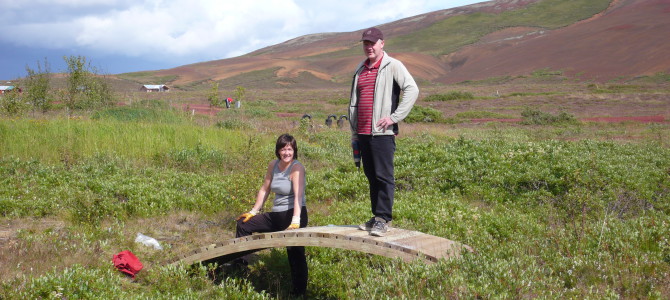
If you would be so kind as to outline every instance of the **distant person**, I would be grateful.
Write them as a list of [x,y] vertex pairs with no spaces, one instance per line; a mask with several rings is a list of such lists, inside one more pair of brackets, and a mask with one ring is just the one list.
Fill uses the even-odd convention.
[[352,143],[358,143],[361,155],[364,171],[369,183],[369,189],[372,217],[366,223],[359,225],[359,229],[369,231],[372,236],[384,236],[393,217],[392,212],[394,200],[395,183],[394,178],[394,153],[396,148],[395,137],[398,133],[398,123],[409,114],[419,94],[419,89],[413,78],[401,62],[389,56],[383,49],[385,44],[383,33],[375,27],[364,30],[361,38],[365,60],[359,64],[356,70],[352,85],[349,112],[349,118],[352,135]]
[[[261,187],[257,194],[255,203],[252,209],[237,218],[236,237],[248,236],[255,232],[261,233],[295,229],[307,226],[308,219],[305,196],[305,168],[298,160],[298,149],[296,140],[290,135],[284,134],[277,138],[275,150],[276,160],[270,161]],[[301,246],[287,247],[288,259],[291,271],[292,285],[292,294],[299,296],[305,296],[308,278],[308,269],[305,254],[305,248]],[[259,214],[270,192],[274,192],[275,196],[271,212]]]

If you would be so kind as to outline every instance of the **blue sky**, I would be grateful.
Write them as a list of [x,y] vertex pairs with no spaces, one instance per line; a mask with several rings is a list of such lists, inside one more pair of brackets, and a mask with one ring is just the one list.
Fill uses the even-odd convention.
[[3,30],[0,36],[0,81],[26,76],[26,65],[36,70],[38,61],[42,63],[47,59],[52,73],[65,71],[63,56],[82,55],[102,74],[114,74],[137,71],[165,69],[193,63],[233,57],[304,35],[325,32],[349,32],[428,12],[482,2],[482,0],[339,0],[335,1],[303,0],[70,0],[0,0],[0,26]]

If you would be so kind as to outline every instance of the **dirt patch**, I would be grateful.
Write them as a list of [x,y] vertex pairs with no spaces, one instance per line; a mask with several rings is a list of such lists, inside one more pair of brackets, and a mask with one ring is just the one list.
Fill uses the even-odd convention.
[[301,117],[304,115],[297,113],[275,113],[276,116],[279,117],[285,118],[294,117]]

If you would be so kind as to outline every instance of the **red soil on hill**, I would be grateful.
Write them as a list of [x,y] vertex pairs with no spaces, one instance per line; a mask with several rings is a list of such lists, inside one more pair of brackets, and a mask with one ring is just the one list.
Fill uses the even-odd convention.
[[[620,0],[613,2],[608,10],[589,19],[558,30],[548,31],[539,28],[533,29],[524,28],[520,33],[508,28],[506,32],[497,32],[478,43],[446,56],[447,65],[452,66],[437,82],[452,83],[468,80],[480,80],[493,77],[525,75],[539,69],[563,70],[568,75],[602,81],[610,80],[621,76],[646,75],[670,71],[670,39],[665,37],[670,30],[670,0]],[[504,38],[504,33],[510,34]],[[503,35],[497,38],[493,35]]]

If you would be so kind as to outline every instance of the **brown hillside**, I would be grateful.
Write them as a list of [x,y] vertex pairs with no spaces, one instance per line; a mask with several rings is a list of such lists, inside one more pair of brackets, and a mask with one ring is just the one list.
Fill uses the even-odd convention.
[[[312,34],[296,38],[277,45],[267,47],[253,52],[247,55],[233,58],[192,64],[170,69],[157,71],[153,76],[165,76],[178,75],[177,79],[170,84],[177,85],[183,85],[195,82],[225,80],[249,72],[279,68],[275,75],[279,77],[295,78],[302,72],[307,72],[314,76],[327,82],[334,81],[346,82],[357,64],[363,59],[362,51],[358,51],[360,35],[360,30],[353,32]],[[429,26],[448,17],[477,12],[486,12],[493,13],[516,9],[540,0],[497,0],[433,12],[378,26],[385,32],[386,39],[391,39],[395,36],[410,34],[415,31]],[[439,58],[417,53],[390,53],[403,60],[419,79],[433,80],[445,75],[446,71],[444,64]],[[350,50],[355,49],[344,56],[328,56],[333,52]]]
[[[453,83],[468,80],[479,80],[492,77],[526,75],[540,69],[562,70],[567,75],[578,75],[582,78],[602,81],[622,76],[631,77],[670,71],[670,41],[665,37],[670,30],[670,0],[614,0],[607,10],[591,18],[557,30],[524,27],[503,29],[489,34],[473,44],[441,57],[415,52],[396,52],[389,50],[391,55],[402,60],[417,79],[445,83]],[[155,76],[165,76],[178,75],[172,85],[184,85],[195,82],[219,81],[234,78],[246,86],[245,79],[235,78],[254,71],[273,70],[277,82],[307,74],[327,84],[348,82],[354,67],[363,59],[358,40],[361,31],[342,33],[329,33],[306,35],[235,58],[204,62],[156,72]],[[405,36],[451,17],[475,12],[496,13],[520,8],[541,0],[496,0],[458,8],[438,11],[378,26],[385,32],[388,41],[398,36]]]
[[583,78],[603,81],[623,76],[638,76],[670,71],[670,39],[665,38],[670,30],[670,0],[619,0],[612,3],[607,11],[592,18],[558,30],[548,32],[531,28],[519,28],[509,29],[489,35],[479,43],[462,49],[445,57],[446,65],[453,66],[446,70],[446,75],[436,80],[445,83],[451,83],[500,76],[527,74],[535,70],[546,68],[565,71],[567,75],[579,75]]

